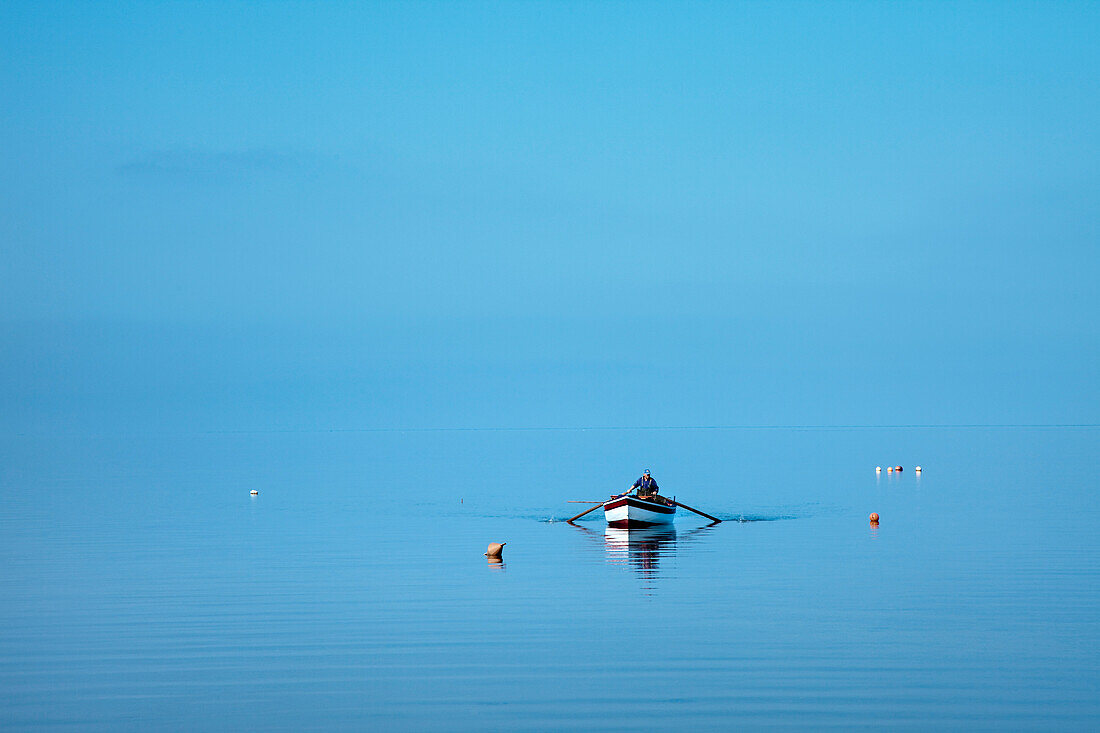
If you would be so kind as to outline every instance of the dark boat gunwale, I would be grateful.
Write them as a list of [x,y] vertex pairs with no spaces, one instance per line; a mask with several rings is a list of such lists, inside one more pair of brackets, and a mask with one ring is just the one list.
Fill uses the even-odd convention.
[[656,513],[663,514],[674,514],[676,509],[675,505],[669,505],[662,503],[633,496],[624,496],[609,500],[603,504],[604,510],[614,509],[624,505],[630,505]]

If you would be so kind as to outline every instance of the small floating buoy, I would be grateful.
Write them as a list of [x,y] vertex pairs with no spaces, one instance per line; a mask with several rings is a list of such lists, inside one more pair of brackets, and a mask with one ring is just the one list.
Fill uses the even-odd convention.
[[501,557],[503,548],[506,543],[490,543],[485,554],[488,557]]
[[921,466],[917,465],[914,469],[915,472],[921,472],[922,470]]
[[876,466],[876,469],[875,469],[877,473],[880,473],[882,470],[881,466]]
[[876,513],[871,513],[869,516],[869,520],[871,524],[879,524],[879,515]]
[[898,473],[899,472],[903,471],[903,467],[899,465],[900,466],[896,466],[895,469]]
[[250,494],[254,496],[259,494],[258,490],[253,489],[253,490],[250,491]]
[[894,472],[895,469],[892,467],[888,467],[887,471],[890,473]]

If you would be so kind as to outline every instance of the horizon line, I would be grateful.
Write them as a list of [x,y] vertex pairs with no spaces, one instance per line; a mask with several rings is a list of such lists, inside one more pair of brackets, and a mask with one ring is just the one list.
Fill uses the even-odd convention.
[[481,426],[385,427],[244,428],[166,430],[62,430],[50,432],[34,430],[26,431],[2,431],[0,435],[19,437],[80,434],[111,435],[140,434],[153,435],[190,434],[195,435],[244,434],[372,433],[515,432],[540,432],[589,431],[616,432],[624,431],[761,430],[833,430],[922,429],[1100,429],[1100,423],[920,423],[916,424],[741,424],[719,425],[629,425],[547,426]]

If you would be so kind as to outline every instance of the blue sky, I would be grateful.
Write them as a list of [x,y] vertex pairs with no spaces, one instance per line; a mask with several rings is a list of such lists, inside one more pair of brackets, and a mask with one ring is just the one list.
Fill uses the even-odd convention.
[[0,239],[0,320],[10,347],[2,358],[9,429],[149,415],[150,404],[197,425],[446,425],[998,422],[1098,422],[1100,183],[1100,5],[1085,3],[528,3],[5,3],[0,12]]

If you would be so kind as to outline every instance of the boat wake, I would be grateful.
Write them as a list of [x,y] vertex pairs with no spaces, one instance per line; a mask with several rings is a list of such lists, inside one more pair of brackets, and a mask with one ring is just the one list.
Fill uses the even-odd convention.
[[725,514],[719,513],[715,515],[724,522],[746,523],[753,522],[762,522],[781,521],[799,519],[794,515],[774,515],[752,514]]

